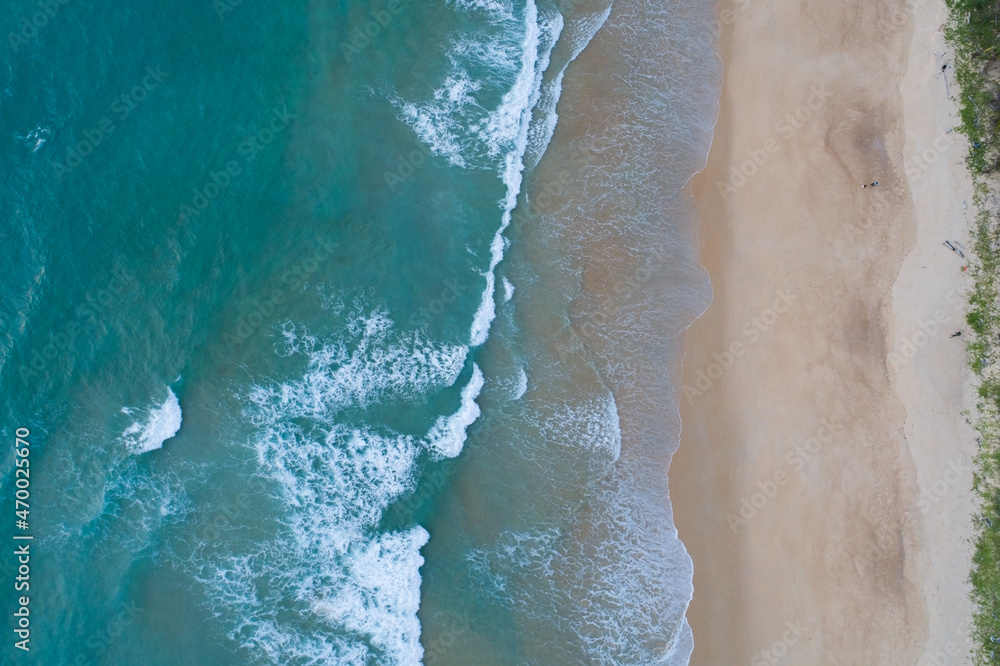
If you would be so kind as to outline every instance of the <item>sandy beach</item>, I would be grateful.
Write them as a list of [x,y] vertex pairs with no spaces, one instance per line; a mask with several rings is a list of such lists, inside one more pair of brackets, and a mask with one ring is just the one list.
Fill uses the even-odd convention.
[[701,261],[711,276],[715,296],[709,310],[688,330],[681,403],[682,443],[669,471],[677,528],[695,563],[694,594],[688,615],[696,645],[691,664],[968,664],[971,459],[977,444],[962,412],[971,408],[973,395],[963,342],[965,292],[964,259],[942,243],[966,243],[972,185],[964,169],[965,139],[953,132],[955,84],[941,67],[950,62],[940,30],[947,12],[939,0],[825,3],[817,0],[725,1],[721,7],[720,55],[726,68],[719,119],[707,167],[691,184],[699,205]]

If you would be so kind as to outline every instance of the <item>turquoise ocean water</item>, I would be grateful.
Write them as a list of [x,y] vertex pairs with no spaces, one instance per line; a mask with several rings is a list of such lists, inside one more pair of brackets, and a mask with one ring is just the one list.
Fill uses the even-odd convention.
[[[695,211],[683,185],[704,163],[716,116],[720,68],[713,51],[713,3],[696,0],[415,0],[260,3],[254,0],[100,3],[81,0],[6,1],[0,14],[6,35],[0,49],[0,427],[4,434],[0,541],[0,603],[6,618],[0,662],[61,665],[398,664],[685,664],[692,646],[684,614],[691,595],[691,563],[672,525],[665,471],[678,440],[676,384],[681,350],[678,334],[707,306],[711,287],[696,260]],[[17,649],[19,596],[29,595],[30,651]],[[30,543],[30,573],[25,579],[14,550]],[[19,574],[31,588],[15,591]]]

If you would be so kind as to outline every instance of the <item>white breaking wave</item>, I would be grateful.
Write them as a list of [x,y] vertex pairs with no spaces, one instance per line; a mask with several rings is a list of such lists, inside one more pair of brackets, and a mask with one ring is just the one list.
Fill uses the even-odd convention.
[[428,448],[444,458],[455,458],[461,451],[467,437],[466,430],[481,414],[480,408],[475,401],[484,385],[484,377],[478,366],[473,363],[473,375],[461,394],[461,404],[459,410],[450,416],[446,417],[440,417],[426,437]]
[[480,90],[481,84],[472,80],[466,72],[462,71],[447,78],[442,87],[435,91],[434,98],[435,104],[420,106],[411,103],[403,105],[403,116],[423,142],[428,145],[434,154],[446,156],[453,165],[462,167],[467,166],[459,136],[459,123],[457,119],[463,115],[465,107],[476,106],[476,101],[471,94]]
[[505,277],[503,278],[504,294],[504,298],[505,302],[509,302],[512,298],[514,294],[515,288],[511,282]]
[[528,385],[528,378],[524,368],[519,367],[518,382],[514,390],[513,399],[518,400],[525,395]]
[[481,66],[495,70],[508,70],[512,72],[518,70],[518,62],[517,53],[509,49],[505,43],[498,41],[486,41],[474,39],[460,39],[453,44],[452,50],[449,56],[454,64],[460,59],[474,62]]
[[468,351],[468,347],[451,345],[435,345],[425,340],[419,332],[411,334],[404,342],[395,333],[393,323],[384,312],[376,312],[366,317],[356,317],[349,329],[361,339],[322,342],[295,327],[286,327],[283,333],[289,353],[307,353],[309,357],[308,371],[301,381],[290,382],[277,386],[260,386],[255,388],[250,396],[260,409],[256,418],[274,419],[280,414],[296,414],[300,416],[314,416],[326,414],[328,410],[354,406],[364,407],[386,399],[413,399],[427,390],[449,386],[456,381],[464,365]]
[[463,11],[479,11],[485,13],[495,21],[509,20],[513,18],[513,6],[511,0],[447,0]]
[[540,23],[534,0],[528,0],[525,19],[527,28],[522,50],[523,56],[522,68],[513,87],[504,97],[502,105],[490,124],[492,130],[502,136],[511,135],[515,142],[514,149],[507,153],[502,171],[502,178],[507,187],[501,224],[492,241],[490,267],[485,274],[487,285],[470,329],[470,345],[474,347],[484,344],[495,315],[494,289],[495,285],[495,269],[502,259],[505,246],[502,234],[510,224],[512,211],[516,205],[521,185],[524,166],[523,157],[527,147],[532,111],[539,99],[542,77],[549,63],[552,50],[563,28],[563,17],[558,13]]
[[[168,395],[164,403],[159,407],[150,411],[145,424],[136,421],[121,434],[127,449],[134,455],[161,448],[165,441],[175,436],[181,427],[182,419],[182,413],[177,396],[168,386]],[[131,414],[135,411],[124,407],[121,412]]]
[[312,610],[334,624],[370,637],[372,644],[384,651],[398,664],[421,664],[423,649],[420,643],[420,625],[417,615],[420,603],[420,578],[419,569],[425,562],[419,551],[428,542],[429,534],[424,528],[417,526],[404,532],[379,535],[351,553],[347,562],[348,577],[344,585],[335,595],[313,603]]
[[[456,41],[450,54],[453,70],[434,94],[432,101],[421,104],[398,100],[393,101],[402,111],[402,120],[410,125],[421,140],[437,155],[446,156],[453,165],[471,168],[497,168],[506,187],[501,223],[491,243],[489,268],[483,273],[487,283],[470,329],[470,347],[484,344],[495,315],[494,291],[496,284],[495,269],[503,257],[506,242],[502,234],[510,224],[511,214],[520,192],[525,153],[528,147],[533,110],[541,98],[543,75],[549,65],[552,51],[562,31],[564,23],[561,13],[553,12],[541,16],[534,0],[527,0],[523,21],[523,37],[516,50],[520,55],[519,64],[512,84],[495,110],[487,113],[474,96],[484,89],[484,85],[469,74],[468,68],[459,62],[462,57],[496,75],[513,70],[515,63],[508,54],[516,45],[504,42],[514,30],[504,30],[493,41],[471,42],[467,39]],[[455,0],[456,6],[465,11],[486,11],[496,24],[508,24],[516,21],[508,3],[489,0]]]
[[367,425],[367,415],[353,426],[343,407],[361,407],[398,400],[425,401],[434,393],[454,385],[464,365],[468,348],[431,344],[416,334],[398,331],[384,312],[355,316],[336,340],[321,340],[292,325],[284,327],[284,356],[304,356],[309,362],[301,378],[270,385],[257,385],[247,392],[246,418],[258,429],[249,445],[256,455],[261,475],[278,487],[277,499],[285,509],[283,533],[270,542],[257,543],[253,554],[235,554],[221,561],[206,559],[193,562],[219,617],[234,618],[226,628],[231,639],[273,663],[417,666],[423,658],[419,620],[421,549],[430,537],[421,525],[387,534],[378,531],[385,510],[416,487],[418,463],[427,450],[438,456],[457,456],[466,440],[465,430],[481,413],[475,401],[485,381],[479,368],[473,364],[471,379],[461,391],[461,405],[453,415],[440,417],[423,439],[396,432],[387,427]]
[[[491,156],[497,156],[505,152],[504,181],[510,186],[509,178],[515,171],[519,176],[521,169],[517,164],[523,151],[520,139],[527,134],[531,110],[537,101],[540,81],[548,62],[549,54],[562,28],[562,16],[556,13],[549,21],[539,21],[537,8],[533,0],[528,0],[525,12],[525,36],[521,48],[522,57],[520,70],[512,87],[504,96],[498,109],[490,114],[484,127],[479,133],[481,139],[487,146]],[[548,43],[543,43],[543,30],[550,31]],[[510,150],[512,142],[514,150]]]
[[31,147],[32,152],[37,152],[48,140],[51,134],[51,130],[40,126],[37,126],[35,130],[30,131],[26,136],[20,137],[27,145]]
[[[375,529],[389,504],[413,489],[419,445],[412,437],[339,427],[331,417],[303,419],[280,416],[259,434],[254,444],[263,474],[278,484],[280,502],[287,508],[284,535],[255,546],[260,556],[235,556],[221,562],[199,562],[199,576],[217,607],[227,608],[225,616],[244,618],[229,628],[229,636],[251,650],[266,654],[271,663],[320,663],[363,665],[375,661],[394,666],[416,666],[424,653],[419,641],[420,549],[427,541],[427,532],[418,526],[400,533],[378,534]],[[280,612],[290,604],[299,610],[292,617]],[[258,580],[268,580],[267,592],[259,593]],[[316,618],[330,630],[316,631]],[[242,564],[246,557],[253,557],[251,564]]]
[[578,57],[608,19],[611,9],[610,5],[605,11],[585,15],[572,21],[567,27],[568,36],[572,46],[570,57],[559,69],[553,78],[542,85],[541,97],[536,108],[536,118],[531,127],[525,161],[527,166],[534,167],[540,160],[551,140],[558,121],[557,106],[561,97],[563,81],[567,67]]

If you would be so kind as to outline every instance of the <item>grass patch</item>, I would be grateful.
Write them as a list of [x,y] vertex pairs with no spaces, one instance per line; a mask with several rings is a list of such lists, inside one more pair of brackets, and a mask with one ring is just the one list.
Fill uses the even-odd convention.
[[975,664],[1000,664],[1000,297],[1000,130],[1000,2],[996,0],[946,0],[950,12],[945,35],[955,55],[954,77],[959,85],[959,131],[968,138],[970,146],[966,161],[975,186],[973,201],[976,216],[973,231],[973,251],[969,267],[973,284],[969,299],[967,322],[974,335],[967,345],[968,361],[978,381],[977,411],[972,423],[979,433],[980,449],[975,462],[973,486],[981,501],[974,517],[974,551],[970,576],[973,603],[972,656]]

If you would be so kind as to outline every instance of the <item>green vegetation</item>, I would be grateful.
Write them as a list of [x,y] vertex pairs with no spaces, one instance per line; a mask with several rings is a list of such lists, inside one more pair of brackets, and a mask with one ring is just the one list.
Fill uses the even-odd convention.
[[974,551],[971,576],[974,609],[972,633],[974,662],[978,664],[1000,664],[1000,297],[1000,132],[1000,3],[996,0],[946,0],[951,13],[945,34],[955,54],[955,78],[960,86],[960,130],[970,141],[967,163],[975,184],[974,202],[976,217],[973,233],[974,256],[969,265],[973,281],[967,321],[976,336],[967,346],[969,362],[979,381],[977,408],[974,424],[980,434],[980,450],[974,472],[974,489],[983,500],[975,518]]

